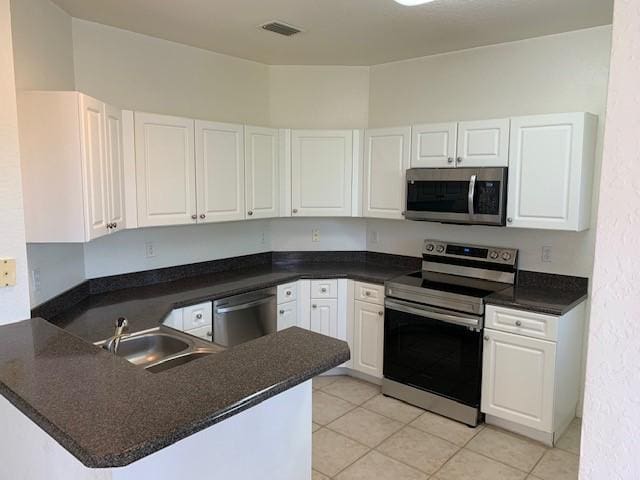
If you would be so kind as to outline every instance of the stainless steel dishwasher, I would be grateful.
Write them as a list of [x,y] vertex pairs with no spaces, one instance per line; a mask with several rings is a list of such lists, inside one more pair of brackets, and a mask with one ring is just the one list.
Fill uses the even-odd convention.
[[274,287],[225,298],[214,302],[213,339],[215,343],[227,347],[231,347],[277,331],[277,289]]

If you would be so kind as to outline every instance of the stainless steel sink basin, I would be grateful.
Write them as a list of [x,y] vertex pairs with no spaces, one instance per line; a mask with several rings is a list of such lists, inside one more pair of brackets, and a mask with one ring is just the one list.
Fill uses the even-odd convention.
[[[120,342],[116,355],[121,357],[136,365],[143,367],[152,373],[158,373],[223,350],[214,344],[180,332],[161,326],[156,328],[123,336]],[[106,349],[109,339],[95,343]]]

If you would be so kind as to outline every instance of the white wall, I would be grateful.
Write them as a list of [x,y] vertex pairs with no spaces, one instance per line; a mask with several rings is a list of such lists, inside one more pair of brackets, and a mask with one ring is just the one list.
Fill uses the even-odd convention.
[[71,17],[57,6],[47,0],[11,0],[11,19],[13,30],[14,58],[15,66],[16,85],[19,90],[75,90]]
[[368,125],[369,102],[369,67],[319,66],[269,66],[270,86],[269,99],[270,121],[272,125],[277,127],[318,128],[364,128]]
[[[270,224],[271,234],[271,247],[275,251],[361,251],[366,249],[366,223],[365,219],[347,218],[291,218],[272,220]],[[320,233],[320,241],[312,242],[312,232],[316,228]]]
[[[369,126],[375,127],[458,120],[467,120],[552,112],[587,111],[597,114],[600,122],[595,173],[594,202],[596,206],[602,146],[602,137],[607,91],[611,26],[589,29],[381,65],[371,67]],[[591,276],[595,228],[583,233],[571,233],[447,226],[442,225],[389,222],[370,222],[368,229],[379,232],[380,240],[376,245],[369,241],[368,248],[377,251],[413,255],[420,252],[420,240],[426,237],[500,246],[505,245],[521,249],[521,267],[538,271]],[[541,263],[541,247],[553,246],[552,263]],[[591,221],[595,226],[595,211]]]
[[73,42],[76,89],[118,106],[129,109],[239,123],[268,124],[269,120],[268,82],[269,74],[267,65],[257,63],[78,19],[73,19]]
[[640,64],[637,55],[640,50],[640,9],[635,1],[616,1],[614,10],[613,47],[600,197],[593,281],[593,291],[586,382],[580,479],[640,479],[640,436],[637,429],[640,424],[640,376],[638,368],[640,364],[640,257],[637,253],[640,249],[640,139],[640,97],[637,92],[640,81]]
[[17,120],[16,93],[13,59],[10,7],[8,0],[0,0],[0,96],[2,103],[0,110],[0,252],[0,258],[12,258],[16,260],[17,268],[17,285],[10,287],[0,288],[0,324],[22,320],[29,317],[29,293],[27,279],[27,262],[25,242],[24,214],[23,210]]
[[[271,250],[268,221],[263,220],[228,223],[150,228],[127,230],[95,240],[85,245],[85,271],[88,278],[147,270],[263,252]],[[147,242],[153,242],[156,257],[146,258],[146,246]]]
[[[82,244],[68,243],[70,244],[27,244],[27,250],[28,262],[29,266],[30,296],[32,308],[57,295],[83,282],[85,277],[84,249]],[[34,270],[39,277],[39,289],[34,283]]]

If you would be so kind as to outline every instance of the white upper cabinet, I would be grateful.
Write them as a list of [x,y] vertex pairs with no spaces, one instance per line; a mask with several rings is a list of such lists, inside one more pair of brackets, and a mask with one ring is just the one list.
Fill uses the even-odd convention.
[[245,206],[244,189],[245,185],[244,152],[244,133],[242,125],[197,121],[195,125],[196,137],[196,148],[197,210],[199,223],[240,220],[245,218]]
[[20,92],[18,99],[19,126],[24,197],[26,236],[27,242],[38,243],[86,242],[112,232],[114,222],[119,229],[124,223],[122,178],[121,119],[120,111],[95,99],[77,92]]
[[245,126],[245,191],[247,218],[270,218],[279,216],[280,181],[279,174],[280,149],[279,144],[279,131],[275,129],[259,127]]
[[196,177],[194,157],[194,121],[184,118],[135,112],[135,129],[138,219],[138,226],[154,226],[196,223]]
[[80,111],[82,126],[82,140],[81,144],[83,173],[85,189],[85,215],[87,239],[91,240],[106,234],[108,230],[108,179],[106,149],[106,141],[104,104],[96,99],[81,94],[80,99]]
[[384,128],[365,131],[364,152],[363,214],[366,217],[402,219],[405,205],[406,186],[405,173],[410,164],[411,127],[400,127],[398,128]]
[[420,125],[413,125],[411,168],[438,168],[455,166],[457,134],[457,122]]
[[458,125],[456,165],[462,167],[507,167],[509,162],[509,119],[497,119],[495,120],[488,120],[461,122]]
[[594,156],[596,137],[597,117],[587,113],[568,113],[511,118],[510,156],[508,186],[507,225],[513,227],[581,231],[590,228],[590,218]]
[[292,216],[352,216],[352,170],[354,161],[353,140],[354,131],[350,130],[293,130],[291,135],[292,139],[292,166],[291,170],[292,184]]
[[109,220],[111,231],[117,231],[125,228],[125,195],[124,180],[122,111],[113,107],[106,105],[105,110],[106,150],[106,155],[108,179],[108,202]]

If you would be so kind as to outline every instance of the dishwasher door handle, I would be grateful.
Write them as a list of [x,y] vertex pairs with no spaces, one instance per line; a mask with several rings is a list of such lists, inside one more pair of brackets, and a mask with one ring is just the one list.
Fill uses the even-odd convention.
[[215,310],[215,314],[224,314],[246,309],[263,304],[268,303],[273,300],[276,296],[271,295],[266,297],[261,298],[248,302],[238,305],[227,307],[218,308]]

